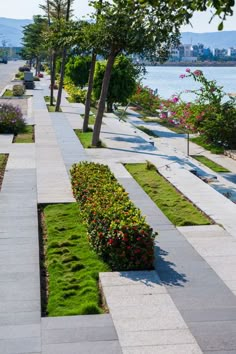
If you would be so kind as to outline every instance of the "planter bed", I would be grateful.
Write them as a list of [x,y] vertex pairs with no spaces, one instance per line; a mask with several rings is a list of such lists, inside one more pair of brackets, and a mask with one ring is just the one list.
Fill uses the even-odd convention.
[[190,156],[195,159],[209,168],[213,171],[219,173],[226,173],[230,172],[229,170],[218,164],[213,161],[202,155],[192,155],[194,156]]
[[1,188],[4,176],[5,170],[7,164],[8,156],[7,154],[0,154],[0,191],[1,189]]
[[13,143],[34,143],[34,126],[30,125],[26,126],[25,132],[21,133],[18,134],[14,136]]
[[102,261],[92,249],[89,243],[87,235],[87,229],[82,215],[76,203],[58,204],[43,206],[39,208],[41,252],[41,277],[42,299],[42,312],[44,316],[57,316],[95,314],[104,313],[105,310],[101,303],[101,298],[98,284],[99,272],[106,272],[110,270],[109,266]]
[[155,203],[169,219],[173,224],[177,226],[200,225],[207,225],[212,223],[210,219],[186,198],[162,176],[158,173],[157,169],[153,165],[149,163],[145,164],[146,163],[141,164],[125,164],[126,168],[144,190]]
[[89,127],[87,132],[84,132],[80,129],[75,129],[74,131],[84,148],[104,148],[107,146],[100,141],[98,146],[92,146],[92,142],[93,130],[90,128]]

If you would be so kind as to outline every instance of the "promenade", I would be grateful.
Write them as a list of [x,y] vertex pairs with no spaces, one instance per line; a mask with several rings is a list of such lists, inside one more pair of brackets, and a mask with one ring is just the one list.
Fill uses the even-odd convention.
[[[212,171],[185,155],[185,141],[166,128],[156,125],[152,128],[160,138],[150,139],[148,135],[138,130],[136,125],[146,125],[131,111],[126,122],[120,121],[112,114],[105,114],[100,139],[107,145],[105,149],[84,149],[75,134],[73,129],[82,127],[83,120],[80,115],[84,109],[83,105],[67,103],[65,91],[62,98],[62,113],[48,113],[43,97],[49,94],[49,79],[47,76],[36,84],[36,89],[27,93],[33,94],[27,114],[27,120],[35,125],[35,144],[12,144],[12,136],[0,135],[0,153],[8,153],[9,157],[0,196],[0,354],[98,354],[102,353],[147,354],[231,354],[236,352],[236,204],[194,175],[189,170],[194,167],[207,175]],[[87,160],[107,164],[129,194],[131,199],[146,217],[148,222],[158,234],[155,243],[155,270],[147,272],[128,272],[100,273],[100,280],[110,314],[51,318],[41,318],[41,309],[37,204],[43,203],[66,203],[74,201],[70,185],[69,170],[72,163]],[[144,162],[148,160],[153,163],[166,178],[191,201],[214,220],[216,224],[207,226],[189,226],[176,228],[166,217],[130,175],[122,164],[129,162]],[[223,157],[211,155],[212,159],[236,173],[236,161]],[[222,185],[234,194],[236,189],[234,183],[219,175],[218,179]],[[191,152],[197,153],[199,147],[190,143]],[[207,151],[200,152],[208,157]]]

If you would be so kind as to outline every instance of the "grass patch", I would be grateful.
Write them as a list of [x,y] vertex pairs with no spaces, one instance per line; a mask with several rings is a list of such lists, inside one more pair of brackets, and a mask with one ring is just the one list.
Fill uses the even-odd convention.
[[13,97],[13,91],[9,89],[5,90],[5,91],[2,97]]
[[157,137],[159,136],[157,135],[151,130],[144,126],[136,126],[137,128],[150,136],[158,138]]
[[191,142],[195,143],[200,146],[214,154],[223,154],[224,152],[224,148],[221,146],[209,143],[207,143],[203,136],[198,136],[200,137],[195,137],[190,139]]
[[5,170],[7,162],[8,156],[7,154],[0,154],[0,189],[1,191],[1,186],[3,181]]
[[[94,125],[95,123],[96,117],[93,115],[89,115],[89,125]],[[84,120],[84,114],[81,114],[81,116]]]
[[72,315],[95,314],[103,313],[104,309],[102,308],[98,283],[99,272],[103,272],[110,271],[109,267],[100,259],[90,246],[87,235],[87,228],[83,222],[82,216],[76,203],[62,204],[49,205],[41,210],[41,223],[43,231],[44,251],[44,263],[48,277],[46,291],[48,296],[44,311],[48,316],[63,316]]
[[34,143],[34,126],[30,125],[27,125],[24,132],[22,133],[17,134],[14,138],[13,142],[16,143]]
[[[50,102],[50,96],[44,96],[45,103],[46,102]],[[56,100],[54,96],[53,98],[53,102],[56,102]]]
[[74,130],[76,134],[84,148],[104,148],[107,146],[100,141],[99,140],[99,145],[95,147],[96,146],[92,146],[92,141],[93,131],[90,127],[87,132],[82,132],[82,130],[78,129],[76,129]]
[[[48,110],[50,113],[54,113],[55,111],[56,106],[52,106],[49,104],[46,105]],[[62,112],[61,108],[60,107],[59,112]]]
[[173,224],[177,226],[198,225],[206,225],[211,224],[210,219],[205,215],[195,206],[186,198],[179,192],[162,176],[158,172],[154,166],[149,163],[144,164],[124,164],[127,169],[139,184],[155,203],[163,212],[169,219]]
[[218,164],[213,161],[202,155],[194,155],[190,157],[192,157],[200,162],[209,168],[213,171],[218,173],[223,172],[230,172],[229,170]]

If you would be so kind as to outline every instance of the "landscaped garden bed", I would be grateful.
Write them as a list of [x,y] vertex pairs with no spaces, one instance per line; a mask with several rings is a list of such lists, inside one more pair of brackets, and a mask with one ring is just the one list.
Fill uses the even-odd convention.
[[[59,113],[55,111],[56,107],[54,104],[53,106],[49,104],[46,104],[48,111],[48,112],[52,113],[56,113],[54,112]],[[59,112],[62,112],[61,108],[59,108]]]
[[204,214],[186,198],[162,176],[161,176],[157,170],[153,165],[149,163],[126,164],[125,165],[126,168],[144,190],[150,197],[169,219],[173,224],[177,226],[198,225],[207,225],[212,223],[210,219]]
[[72,166],[71,173],[72,178],[71,180],[73,193],[87,222],[89,239],[92,247],[113,270],[145,270],[153,268],[154,256],[154,240],[155,234],[146,222],[139,209],[136,208],[129,198],[123,187],[119,184],[107,166],[93,163],[83,162]]
[[229,170],[218,164],[213,161],[202,155],[194,155],[190,157],[192,157],[200,162],[209,168],[213,171],[219,173],[226,173],[230,172]]
[[80,129],[75,129],[74,131],[84,148],[103,148],[105,147],[105,143],[104,145],[100,140],[100,144],[97,146],[92,146],[92,144],[93,130],[90,128],[88,128],[87,132],[84,132]]
[[1,189],[1,188],[4,176],[6,166],[7,162],[8,156],[7,154],[0,154],[0,191]]
[[34,126],[30,125],[27,125],[24,130],[23,132],[19,133],[14,136],[13,143],[34,143]]
[[153,131],[148,128],[144,126],[137,126],[137,128],[145,133],[150,136],[158,138],[158,135],[153,132]]
[[87,235],[88,228],[84,222],[83,216],[75,202],[68,204],[59,204],[44,206],[40,206],[41,246],[42,304],[42,309],[43,315],[54,316],[93,314],[103,313],[106,309],[102,306],[98,282],[98,278],[99,272],[105,272],[110,270],[109,266],[103,262],[91,247]]

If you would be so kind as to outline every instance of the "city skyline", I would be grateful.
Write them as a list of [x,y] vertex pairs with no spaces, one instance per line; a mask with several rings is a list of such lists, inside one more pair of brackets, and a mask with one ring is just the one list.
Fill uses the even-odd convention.
[[[29,0],[21,0],[19,3],[19,0],[8,0],[8,2],[0,3],[0,17],[14,18],[19,19],[31,19],[33,15],[42,14],[42,12],[39,8],[39,4],[44,3],[44,0],[39,0],[35,1]],[[211,32],[217,32],[217,25],[219,24],[220,20],[216,18],[209,24],[209,21],[211,17],[211,12],[209,10],[203,13],[196,13],[191,20],[193,26],[189,25],[183,26],[181,30],[183,32],[194,32],[198,33]],[[74,5],[74,14],[76,18],[80,18],[86,15],[92,11],[92,8],[88,5],[89,1],[87,0],[75,0]],[[224,31],[236,30],[236,4],[234,10],[234,14],[232,17],[228,17],[224,24]]]

